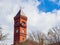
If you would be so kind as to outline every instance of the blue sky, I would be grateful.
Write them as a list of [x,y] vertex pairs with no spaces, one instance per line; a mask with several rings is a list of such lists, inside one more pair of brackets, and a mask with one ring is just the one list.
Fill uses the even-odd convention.
[[60,9],[60,5],[56,4],[57,2],[58,4],[59,0],[56,0],[56,3],[53,2],[49,0],[38,0],[42,2],[40,3],[42,4],[38,5],[38,9],[41,11],[47,12],[51,12],[55,9],[59,10]]

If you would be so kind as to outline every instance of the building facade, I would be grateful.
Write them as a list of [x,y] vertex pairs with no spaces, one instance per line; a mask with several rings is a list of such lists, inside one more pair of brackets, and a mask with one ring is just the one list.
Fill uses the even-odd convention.
[[27,17],[23,15],[25,14],[22,12],[24,11],[20,10],[19,11],[15,17],[14,18],[14,45],[18,42],[24,42],[22,41],[26,40],[27,30]]

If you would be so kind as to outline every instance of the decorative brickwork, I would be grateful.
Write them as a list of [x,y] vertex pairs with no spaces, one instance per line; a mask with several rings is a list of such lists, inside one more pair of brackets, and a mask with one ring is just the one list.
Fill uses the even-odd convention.
[[22,41],[26,40],[27,28],[27,17],[23,15],[21,10],[19,10],[19,11],[15,17],[14,18],[14,45],[17,43],[15,42],[24,42]]

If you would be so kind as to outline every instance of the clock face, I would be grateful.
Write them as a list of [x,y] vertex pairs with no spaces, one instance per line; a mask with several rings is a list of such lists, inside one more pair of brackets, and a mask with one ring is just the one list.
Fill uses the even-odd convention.
[[21,22],[21,25],[24,27],[26,27],[26,23],[25,22]]
[[16,22],[16,26],[19,27],[20,26],[20,22]]
[[23,27],[25,24],[25,22],[22,22]]
[[15,23],[18,25],[21,23],[17,22]]

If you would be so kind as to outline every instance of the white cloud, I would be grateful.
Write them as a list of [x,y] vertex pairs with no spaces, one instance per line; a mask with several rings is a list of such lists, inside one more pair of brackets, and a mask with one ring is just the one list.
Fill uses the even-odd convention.
[[60,5],[60,0],[49,0],[52,2],[58,5],[59,7]]
[[58,0],[51,0],[49,1],[55,2]]
[[57,2],[58,6],[60,6],[60,0],[59,0],[58,4]]

